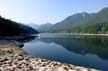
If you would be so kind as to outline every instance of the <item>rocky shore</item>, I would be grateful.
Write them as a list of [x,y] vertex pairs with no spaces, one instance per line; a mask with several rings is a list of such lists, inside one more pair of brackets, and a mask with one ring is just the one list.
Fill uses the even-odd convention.
[[14,45],[0,45],[0,71],[98,71],[98,70],[87,68],[73,65],[69,64],[62,63],[48,60],[47,59],[35,58],[28,55],[24,54],[24,51],[18,47]]

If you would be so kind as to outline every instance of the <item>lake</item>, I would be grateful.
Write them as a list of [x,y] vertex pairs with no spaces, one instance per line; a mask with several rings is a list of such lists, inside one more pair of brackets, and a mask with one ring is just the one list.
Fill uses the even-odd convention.
[[80,66],[84,66],[85,67],[98,69],[103,70],[108,70],[108,37],[106,36],[98,36],[94,35],[96,36],[91,35],[93,36],[88,36],[73,34],[40,34],[40,37],[34,39],[30,41],[24,43],[24,47],[22,49],[29,54],[34,57],[36,57],[48,59],[61,62],[66,63],[72,64]]

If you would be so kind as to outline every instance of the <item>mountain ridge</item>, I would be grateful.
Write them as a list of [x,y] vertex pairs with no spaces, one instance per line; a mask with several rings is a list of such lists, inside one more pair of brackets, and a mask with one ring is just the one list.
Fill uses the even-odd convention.
[[[61,21],[49,26],[47,26],[47,24],[37,26],[39,27],[37,28],[36,28],[39,32],[44,33],[42,32],[49,33],[47,32],[54,33],[82,33],[82,30],[85,30],[83,29],[87,30],[87,27],[93,27],[92,29],[94,29],[97,31],[99,30],[96,30],[97,29],[92,26],[97,26],[98,28],[100,24],[101,24],[105,24],[106,23],[107,25],[108,19],[108,7],[104,7],[106,8],[103,8],[99,11],[95,13],[89,13],[85,12],[77,13],[71,15],[67,17]],[[100,30],[101,28],[105,28],[107,28],[102,25],[101,26]],[[107,29],[106,30],[107,32]]]
[[55,25],[51,27],[49,31],[52,32],[79,32],[80,30],[85,28],[93,24],[100,23],[102,23],[106,22],[107,24],[108,20],[108,7],[101,9],[99,12],[95,13],[91,13],[83,12],[74,14],[70,16],[69,16],[60,22],[56,23]]

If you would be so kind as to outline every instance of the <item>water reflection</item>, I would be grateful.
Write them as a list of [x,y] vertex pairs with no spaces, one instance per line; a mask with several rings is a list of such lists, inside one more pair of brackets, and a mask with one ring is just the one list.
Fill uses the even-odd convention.
[[58,37],[54,38],[45,38],[39,39],[43,42],[48,43],[53,41],[53,42],[62,46],[69,51],[83,55],[88,54],[88,53],[91,54],[95,54],[99,56],[101,58],[107,60],[108,58],[108,54],[107,56],[108,50],[108,37],[96,36],[91,36],[93,37],[89,36],[81,36],[81,38],[66,37],[62,38],[56,38]]
[[83,66],[93,68],[104,70],[108,70],[108,54],[107,56],[108,52],[108,37],[98,36],[87,36],[71,35],[60,35],[62,34],[58,35],[54,34],[46,35],[48,34],[43,34],[40,38],[36,38],[33,40],[25,43],[24,47],[23,48],[27,53],[35,57],[45,58],[48,59],[56,61],[58,61],[66,63],[71,63],[71,64]]
[[22,43],[26,43],[31,41],[35,39],[36,38],[38,37],[36,36],[31,36],[21,39],[16,40]]

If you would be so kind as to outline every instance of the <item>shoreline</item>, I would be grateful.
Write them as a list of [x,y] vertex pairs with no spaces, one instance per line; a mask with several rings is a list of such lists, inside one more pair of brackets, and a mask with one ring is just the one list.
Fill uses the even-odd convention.
[[37,34],[36,36],[32,35],[27,35],[29,36],[25,35],[21,35],[19,36],[7,36],[3,37],[5,36],[0,36],[0,40],[23,40],[24,39],[37,37]]
[[6,45],[0,45],[0,71],[100,71],[95,69],[83,67],[81,66],[77,66],[70,64],[63,63],[55,61],[48,60],[46,59],[31,57],[31,56],[24,53],[24,51],[17,46],[15,45],[8,45],[4,44]]
[[90,36],[88,35],[94,36],[92,35],[97,36],[108,36],[108,34],[89,34],[77,33],[39,33],[42,34],[65,34],[78,35],[85,35]]
[[78,35],[89,35],[100,36],[108,36],[108,34],[75,34]]

